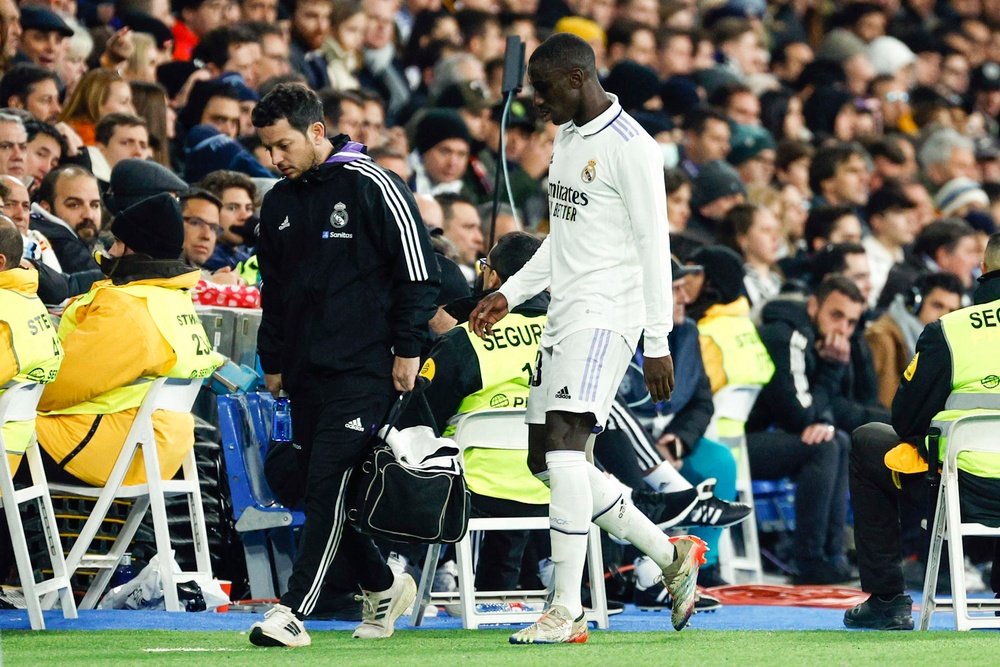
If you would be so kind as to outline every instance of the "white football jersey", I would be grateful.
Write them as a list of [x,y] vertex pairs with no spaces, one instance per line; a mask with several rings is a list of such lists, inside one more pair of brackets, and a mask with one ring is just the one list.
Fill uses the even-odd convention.
[[672,328],[672,288],[669,238],[662,152],[657,144],[622,108],[613,94],[610,108],[588,123],[578,127],[572,121],[558,128],[548,180],[550,233],[534,257],[500,288],[511,309],[549,286],[552,299],[541,343],[549,347],[572,333],[589,328],[607,329],[621,334],[634,349],[644,329],[645,356],[660,357],[669,353],[667,336]]

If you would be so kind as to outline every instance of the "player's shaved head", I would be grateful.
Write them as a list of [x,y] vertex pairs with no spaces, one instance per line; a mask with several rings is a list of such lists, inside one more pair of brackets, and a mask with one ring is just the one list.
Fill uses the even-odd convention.
[[578,36],[567,33],[558,33],[548,37],[534,52],[529,62],[531,69],[541,69],[561,71],[565,72],[574,69],[579,69],[587,75],[597,77],[595,54],[591,46]]

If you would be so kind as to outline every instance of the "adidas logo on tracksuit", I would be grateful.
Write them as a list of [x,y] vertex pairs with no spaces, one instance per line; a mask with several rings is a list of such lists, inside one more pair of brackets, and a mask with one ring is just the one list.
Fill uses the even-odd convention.
[[364,427],[360,418],[356,418],[343,425],[348,429],[354,430],[360,432],[364,432]]
[[568,386],[565,386],[555,394],[555,398],[566,399],[571,399],[571,396],[568,390]]

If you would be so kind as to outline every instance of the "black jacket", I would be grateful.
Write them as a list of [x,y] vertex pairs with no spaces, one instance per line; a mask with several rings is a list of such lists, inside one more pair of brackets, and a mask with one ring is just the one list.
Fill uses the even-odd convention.
[[[265,373],[282,373],[284,386],[292,391],[320,378],[352,376],[351,387],[361,389],[365,379],[380,385],[391,373],[394,356],[418,357],[428,329],[439,284],[439,268],[413,197],[399,178],[365,158],[355,159],[340,152],[295,180],[280,180],[263,200],[258,250],[263,312],[258,338],[258,350]],[[345,136],[334,141],[342,149]]]
[[93,249],[72,230],[68,226],[47,219],[32,212],[29,221],[29,227],[41,233],[48,239],[64,273],[70,274],[82,271],[94,270],[98,268],[93,256]]
[[864,329],[868,321],[867,313],[859,322],[851,339],[851,353],[850,362],[847,366],[841,392],[833,398],[834,411],[838,427],[851,433],[855,428],[871,422],[890,423],[890,413],[880,404],[878,396],[878,382],[871,349],[864,335]]
[[[917,365],[908,368],[901,380],[892,404],[892,426],[901,439],[917,446],[922,455],[927,457],[924,440],[934,416],[943,409],[952,388],[952,355],[940,321],[935,321],[925,327],[917,341],[916,352],[919,356]],[[1000,271],[993,271],[980,278],[980,284],[973,296],[976,305],[1000,301]]]

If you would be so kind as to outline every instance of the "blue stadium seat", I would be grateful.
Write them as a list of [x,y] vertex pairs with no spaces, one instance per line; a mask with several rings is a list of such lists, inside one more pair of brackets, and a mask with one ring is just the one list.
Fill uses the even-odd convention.
[[269,444],[269,429],[273,400],[268,392],[222,395],[217,398],[222,446],[236,527],[243,541],[252,598],[270,600],[286,590],[294,555],[293,529],[304,524],[304,514],[281,505],[275,498],[266,481],[263,466]]

